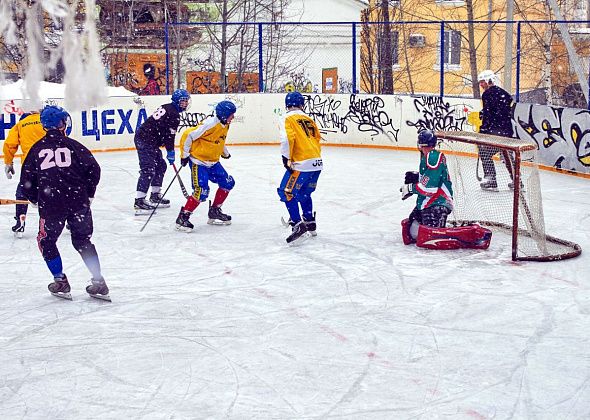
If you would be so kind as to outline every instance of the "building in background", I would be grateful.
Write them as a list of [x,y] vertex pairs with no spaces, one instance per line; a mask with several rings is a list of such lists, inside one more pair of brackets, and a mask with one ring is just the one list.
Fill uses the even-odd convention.
[[[359,33],[357,33],[357,45],[353,45],[353,29],[352,22],[360,21],[361,11],[369,6],[369,2],[364,0],[294,0],[291,4],[292,9],[301,10],[301,22],[341,22],[341,24],[330,24],[304,25],[298,38],[292,43],[292,47],[299,49],[306,58],[304,69],[292,83],[302,90],[329,93],[347,93],[353,91],[353,54],[356,54],[358,64],[360,58],[359,39]],[[356,74],[357,88],[360,77],[360,68],[357,64]]]
[[[147,86],[151,78],[156,81],[160,92],[166,93],[166,21],[190,21],[194,14],[189,6],[195,1],[173,1],[145,0],[138,2],[130,2],[123,0],[96,0],[99,9],[97,26],[104,49],[103,57],[109,71],[109,81],[114,86],[123,86],[132,91],[143,94],[148,93]],[[202,33],[202,28],[194,26],[180,29],[180,27],[168,28],[168,45],[183,51],[200,40]],[[173,76],[179,70],[174,66],[177,55],[170,54],[168,65],[169,74]],[[169,89],[174,89],[174,77],[169,77]],[[146,68],[153,68],[153,74],[144,72]]]
[[[500,84],[504,84],[504,70],[506,63],[506,38],[512,33],[512,57],[507,60],[512,72],[510,86],[503,86],[514,94],[516,90],[516,78],[517,24],[495,23],[485,22],[506,20],[506,0],[474,0],[470,2],[459,0],[413,0],[393,1],[371,0],[369,6],[362,12],[361,47],[361,91],[383,93],[389,79],[393,79],[392,92],[407,94],[440,94],[442,68],[445,95],[479,97],[479,89],[473,79],[482,69],[493,69],[500,77]],[[525,0],[520,2],[514,13],[514,20],[522,22],[520,29],[520,85],[521,99],[573,105],[565,92],[575,90],[575,78],[570,67],[568,56],[556,24],[535,21],[555,19],[547,2]],[[588,24],[568,24],[569,32],[580,56],[589,57]],[[586,0],[569,0],[562,5],[561,11],[565,19],[588,19],[588,5]],[[441,24],[442,20],[451,22],[444,25],[444,39],[441,43]],[[441,44],[445,49],[441,66]],[[429,23],[401,24],[406,21]],[[472,24],[455,22],[473,20]],[[390,25],[375,23],[389,21]],[[384,2],[388,5],[385,15]]]

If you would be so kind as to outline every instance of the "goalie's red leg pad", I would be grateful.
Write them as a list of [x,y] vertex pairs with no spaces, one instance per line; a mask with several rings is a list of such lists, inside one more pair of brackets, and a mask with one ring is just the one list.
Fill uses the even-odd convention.
[[408,245],[412,244],[416,242],[412,237],[410,233],[410,228],[411,224],[408,218],[402,220],[401,224],[402,228],[402,237],[404,245]]
[[473,249],[488,249],[491,240],[492,232],[488,229],[475,224],[467,226],[446,228],[437,228],[421,225],[419,226],[418,235],[416,242],[416,246],[432,249],[446,250],[466,248]]

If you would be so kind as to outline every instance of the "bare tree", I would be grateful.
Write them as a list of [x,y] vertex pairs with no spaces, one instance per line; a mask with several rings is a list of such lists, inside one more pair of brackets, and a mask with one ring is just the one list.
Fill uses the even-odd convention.
[[383,74],[382,79],[383,84],[382,89],[382,94],[393,94],[393,75],[392,68],[393,64],[392,55],[392,47],[391,30],[389,12],[389,4],[388,0],[381,0],[380,11],[383,24],[381,36],[382,38],[382,47],[380,51],[379,67]]
[[307,55],[289,48],[290,43],[301,29],[295,25],[263,23],[261,35],[258,26],[255,22],[282,22],[285,18],[291,0],[220,0],[214,4],[220,25],[207,25],[207,31],[211,48],[209,52],[201,47],[199,52],[201,56],[207,55],[209,62],[219,62],[219,90],[226,93],[230,87],[228,75],[236,74],[235,81],[231,87],[231,91],[243,91],[248,81],[244,75],[257,72],[259,55],[258,40],[262,38],[263,52],[262,50],[263,74],[266,92],[278,89],[280,84],[291,74],[296,73],[303,64]]

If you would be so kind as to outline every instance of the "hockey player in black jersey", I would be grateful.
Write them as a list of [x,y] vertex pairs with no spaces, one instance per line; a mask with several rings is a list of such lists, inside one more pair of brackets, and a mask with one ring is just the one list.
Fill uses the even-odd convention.
[[94,297],[109,300],[109,290],[101,273],[100,263],[95,247],[90,240],[93,232],[93,221],[90,206],[100,179],[100,167],[89,150],[81,144],[65,135],[65,131],[70,124],[70,116],[63,108],[56,106],[46,106],[41,113],[40,120],[43,127],[47,132],[45,136],[32,146],[23,164],[20,181],[20,185],[26,198],[39,208],[39,230],[37,240],[43,257],[55,280],[47,286],[49,290],[55,296],[71,299],[69,282],[63,270],[62,260],[56,244],[64,228],[66,221],[70,227],[72,244],[79,253],[92,275],[91,284],[86,289],[87,293]]
[[[483,106],[480,115],[482,122],[479,132],[485,134],[507,137],[513,137],[512,117],[511,117],[513,100],[511,96],[507,91],[496,85],[496,76],[494,72],[490,70],[485,70],[478,75],[479,87],[484,91],[481,98]],[[484,180],[480,185],[483,190],[497,190],[496,170],[492,157],[501,151],[493,146],[478,146],[479,154],[482,164],[484,172]],[[513,176],[513,169],[512,158],[508,152],[502,152],[502,159],[512,179]],[[512,188],[512,182],[508,186]]]
[[[167,166],[159,147],[164,146],[167,152],[166,158],[171,166],[175,159],[174,145],[176,132],[180,123],[180,113],[185,111],[189,107],[190,94],[184,89],[177,89],[172,95],[170,103],[160,106],[140,127],[137,131],[134,140],[139,159],[140,174],[136,190],[136,196],[134,206],[136,214],[150,213],[159,202],[159,207],[170,207],[170,201],[162,198],[161,189]],[[147,192],[151,185],[151,192],[149,201],[146,200]]]

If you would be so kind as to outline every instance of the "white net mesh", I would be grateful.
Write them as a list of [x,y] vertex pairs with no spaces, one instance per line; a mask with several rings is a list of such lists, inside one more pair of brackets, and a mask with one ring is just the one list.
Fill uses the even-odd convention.
[[[65,105],[68,110],[77,110],[96,106],[106,100],[106,80],[100,54],[98,37],[95,26],[96,0],[77,1],[69,2],[65,0],[41,0],[33,3],[21,0],[1,0],[0,5],[0,34],[7,46],[16,48],[25,46],[26,54],[23,65],[25,107],[29,109],[41,108],[42,100],[39,96],[39,86],[50,70],[55,69],[61,61],[64,67]],[[16,24],[24,22],[24,31]]]
[[[537,148],[535,144],[524,140],[472,133],[456,132],[438,133],[440,138],[444,138],[440,146],[445,153],[453,184],[455,208],[448,221],[459,223],[466,221],[476,221],[497,231],[511,235],[515,232],[513,247],[513,258],[521,260],[551,260],[567,258],[579,255],[579,247],[575,244],[546,235],[545,228],[539,172],[537,161]],[[480,183],[485,181],[478,152],[480,146],[498,148],[493,160],[496,177],[496,188],[482,189]],[[520,181],[520,188],[514,183],[518,174]]]

